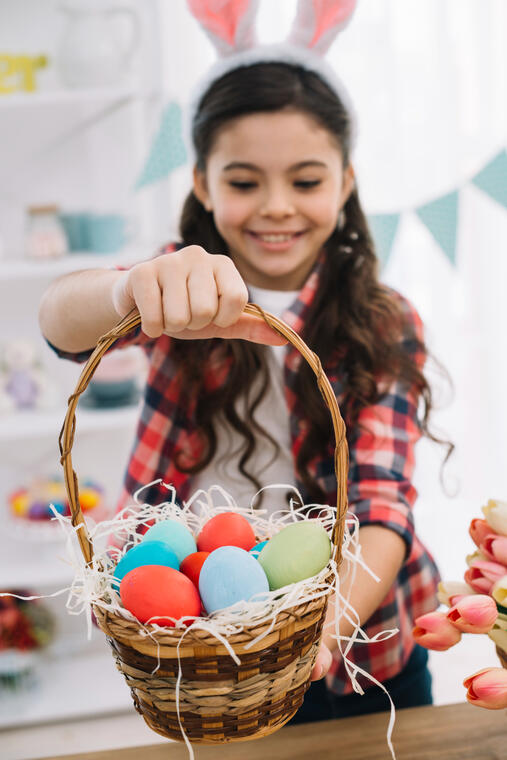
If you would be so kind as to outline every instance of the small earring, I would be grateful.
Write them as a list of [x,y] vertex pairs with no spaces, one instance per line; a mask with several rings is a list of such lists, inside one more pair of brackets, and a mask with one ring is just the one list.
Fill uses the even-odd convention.
[[337,223],[337,229],[341,231],[344,229],[346,222],[346,217],[344,209],[342,208],[339,213]]

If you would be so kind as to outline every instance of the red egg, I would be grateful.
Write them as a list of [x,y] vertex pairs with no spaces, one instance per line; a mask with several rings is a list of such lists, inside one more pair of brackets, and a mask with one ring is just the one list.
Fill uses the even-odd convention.
[[120,586],[120,596],[123,604],[140,622],[144,623],[148,621],[173,628],[174,622],[166,618],[173,618],[178,619],[185,616],[199,616],[201,611],[201,602],[199,594],[194,584],[182,573],[169,567],[153,565],[143,565],[132,570],[123,577]]
[[224,512],[213,517],[204,525],[197,540],[197,546],[200,551],[204,551],[211,552],[221,546],[236,546],[248,551],[256,544],[256,538],[252,527],[246,518],[239,514],[234,512]]
[[183,559],[180,565],[180,571],[190,579],[198,589],[200,571],[204,562],[209,555],[209,552],[205,551],[198,551],[200,552],[195,552],[188,555]]

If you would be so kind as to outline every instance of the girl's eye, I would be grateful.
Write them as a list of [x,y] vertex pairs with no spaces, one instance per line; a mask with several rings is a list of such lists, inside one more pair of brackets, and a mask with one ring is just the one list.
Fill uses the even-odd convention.
[[321,184],[321,180],[319,179],[317,180],[301,180],[297,181],[294,183],[297,188],[302,189],[304,190],[313,188]]
[[256,187],[256,183],[251,181],[230,181],[229,184],[236,189],[244,191],[250,190]]

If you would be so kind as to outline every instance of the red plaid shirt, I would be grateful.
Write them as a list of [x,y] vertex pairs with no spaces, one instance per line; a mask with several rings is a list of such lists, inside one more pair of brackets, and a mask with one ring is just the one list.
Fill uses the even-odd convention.
[[[393,585],[381,604],[363,627],[370,638],[384,630],[398,628],[400,632],[386,640],[369,644],[356,643],[348,656],[353,662],[382,682],[396,675],[406,664],[414,646],[411,630],[416,617],[437,607],[436,589],[439,577],[433,560],[414,532],[413,506],[417,495],[412,480],[414,465],[414,447],[421,434],[417,418],[417,397],[404,385],[395,381],[378,403],[362,410],[359,416],[360,427],[350,436],[349,510],[357,516],[360,525],[377,524],[393,530],[403,538],[407,547],[406,559]],[[118,508],[125,506],[137,489],[159,478],[174,485],[180,500],[187,499],[192,490],[191,477],[175,468],[175,451],[181,451],[190,463],[200,454],[202,445],[194,420],[195,401],[181,386],[171,354],[171,338],[165,335],[151,340],[138,329],[118,340],[112,348],[135,344],[142,345],[149,358],[149,371],[137,433],[127,470]],[[305,436],[307,423],[293,391],[295,375],[302,358],[296,348],[288,346],[284,371],[286,396],[294,460]],[[307,311],[318,286],[321,263],[318,262],[291,308],[281,316],[298,333],[302,329]],[[421,321],[413,306],[394,290],[389,291],[401,306],[407,319],[407,329],[402,337],[403,345],[420,368],[424,365],[425,357],[418,349],[414,337],[422,339],[423,329]],[[334,441],[330,441],[327,454],[312,461],[308,469],[325,492],[327,504],[336,504],[336,481],[334,469]],[[337,694],[351,693],[352,687],[338,652],[328,677],[328,686]],[[205,369],[205,381],[208,388],[219,386],[225,380],[228,365],[218,359],[218,350],[212,350]],[[339,366],[331,363],[324,367],[339,403],[343,400],[343,380]],[[157,484],[143,493],[143,501],[153,504],[164,501],[168,493]],[[55,349],[61,357],[84,362],[92,351],[72,354]],[[305,490],[296,473],[296,484],[304,498]],[[162,251],[169,254],[176,248],[171,245]],[[362,684],[366,689],[371,683],[360,678]]]

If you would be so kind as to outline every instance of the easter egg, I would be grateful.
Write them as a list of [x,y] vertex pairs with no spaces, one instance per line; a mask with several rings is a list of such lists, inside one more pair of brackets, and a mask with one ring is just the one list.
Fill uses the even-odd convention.
[[142,623],[148,622],[173,627],[175,623],[167,618],[178,619],[189,616],[196,617],[200,615],[201,605],[199,594],[194,584],[182,573],[170,567],[159,565],[145,565],[133,569],[124,576],[120,585],[120,595],[123,605]]
[[321,523],[315,520],[306,520],[287,525],[270,539],[259,555],[258,562],[263,568],[268,578],[271,591],[287,585],[313,576],[320,572],[327,564],[331,556],[332,549],[329,537]]
[[268,581],[263,569],[255,558],[245,550],[234,546],[222,546],[213,551],[205,561],[202,567],[199,582],[199,590],[204,606],[208,613],[230,606],[241,600],[249,601],[254,595],[269,591]]
[[207,521],[201,530],[197,540],[197,544],[199,551],[206,551],[211,552],[219,547],[228,546],[235,546],[243,549],[248,552],[256,543],[255,535],[252,527],[245,517],[235,512],[225,512],[217,515]]
[[121,581],[124,576],[135,568],[145,565],[163,565],[178,571],[179,565],[178,560],[175,554],[167,544],[161,541],[144,541],[131,548],[126,552],[118,563],[114,571],[114,576],[117,581]]
[[19,516],[24,516],[27,512],[29,508],[29,496],[26,490],[21,491],[17,492],[11,496],[11,506],[13,513]]
[[90,488],[86,488],[81,491],[79,495],[79,500],[82,511],[88,511],[96,507],[100,500],[100,496],[98,492]]
[[162,541],[169,545],[172,550],[176,555],[179,563],[189,554],[196,552],[197,549],[194,537],[188,528],[182,523],[175,520],[165,520],[158,522],[147,530],[143,537],[142,541]]
[[203,564],[209,555],[209,552],[195,552],[186,556],[181,563],[180,567],[180,571],[188,577],[194,584],[198,588],[200,572]]
[[43,520],[53,516],[49,509],[47,502],[43,501],[33,501],[30,506],[28,511],[28,515],[29,519],[34,520]]
[[65,511],[66,511],[66,507],[65,503],[54,501],[52,505],[58,514],[64,515]]
[[250,555],[251,553],[254,557],[258,558],[260,552],[267,543],[267,539],[257,544],[253,547],[250,550]]

